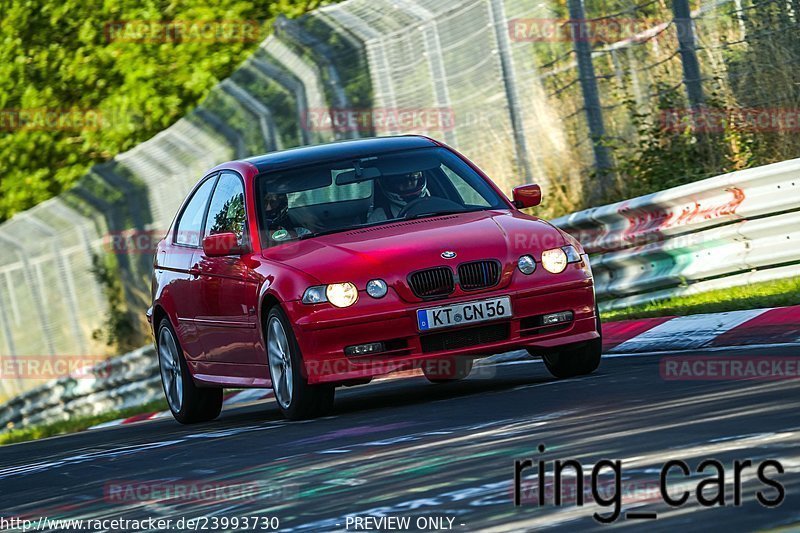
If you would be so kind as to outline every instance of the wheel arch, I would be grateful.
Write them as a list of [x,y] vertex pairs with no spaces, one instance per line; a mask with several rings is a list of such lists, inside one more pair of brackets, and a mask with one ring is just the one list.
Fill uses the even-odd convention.
[[172,329],[173,334],[178,345],[179,350],[183,352],[190,375],[194,380],[194,369],[187,356],[183,348],[184,344],[181,335],[181,330],[178,326],[176,317],[167,310],[161,302],[158,302],[153,304],[153,322],[154,347],[158,355],[158,329],[162,320],[166,318]]
[[154,336],[157,342],[158,329],[161,322],[166,317],[175,330],[175,326],[170,319],[168,314],[164,308],[159,304],[155,304],[153,307],[153,312],[152,319]]
[[262,295],[261,300],[259,307],[259,321],[263,328],[264,321],[265,321],[271,308],[275,306],[281,306],[281,300],[272,291],[267,291]]

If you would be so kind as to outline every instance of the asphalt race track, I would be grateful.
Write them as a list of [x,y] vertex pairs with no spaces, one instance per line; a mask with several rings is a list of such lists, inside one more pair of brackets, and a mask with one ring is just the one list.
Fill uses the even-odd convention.
[[[738,530],[800,528],[800,380],[672,381],[661,378],[659,354],[607,357],[595,375],[562,381],[553,380],[539,361],[512,362],[475,370],[469,379],[458,384],[430,385],[422,376],[339,390],[334,417],[294,424],[282,420],[273,401],[227,410],[217,422],[184,428],[170,419],[99,430],[0,448],[0,490],[3,516],[66,518],[168,518],[269,516],[279,518],[281,531],[360,531],[346,517],[408,517],[413,531],[418,518],[451,519],[453,531],[644,527],[655,530]],[[613,508],[588,501],[576,506],[574,490],[558,508],[549,500],[540,508],[533,494],[535,469],[526,470],[520,508],[512,503],[515,459],[546,460],[551,473],[553,460],[579,460],[589,475],[594,462],[605,459],[622,461],[623,511],[613,526],[602,525],[592,518],[593,513],[611,514]],[[661,466],[670,459],[685,460],[694,472],[702,459],[717,459],[725,466],[725,507],[700,507],[693,492],[684,506],[672,508],[661,500],[657,487]],[[115,491],[120,487],[158,482],[217,482],[222,486],[245,484],[260,491],[245,498],[149,500]],[[748,459],[755,465],[770,459],[781,461],[785,473],[768,472],[785,487],[785,500],[776,508],[766,508],[755,500],[757,490],[774,499],[777,492],[757,480],[755,466],[742,473],[742,505],[733,506],[734,484],[733,461]],[[714,352],[738,356],[796,357],[797,347]],[[676,469],[669,482],[692,489],[715,472],[683,477]],[[629,513],[657,513],[657,518],[624,518]],[[600,477],[600,486],[610,490],[612,476]],[[566,492],[577,484],[565,476]]]

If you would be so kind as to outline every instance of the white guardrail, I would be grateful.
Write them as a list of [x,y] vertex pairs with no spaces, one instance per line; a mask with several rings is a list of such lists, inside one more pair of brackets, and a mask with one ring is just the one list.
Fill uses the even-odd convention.
[[[762,281],[800,275],[800,158],[728,174],[641,197],[576,213],[552,221],[558,226],[576,236],[591,255],[598,299],[605,310],[671,297]],[[63,420],[78,415],[90,415],[144,404],[162,396],[155,349],[148,346],[98,365],[84,377],[59,378],[24,393],[0,407],[0,427],[21,426]]]
[[601,302],[601,310],[617,309],[667,298],[800,275],[800,158],[774,164],[730,173],[629,200],[579,212],[554,220],[554,224],[578,238],[590,254],[598,298]]

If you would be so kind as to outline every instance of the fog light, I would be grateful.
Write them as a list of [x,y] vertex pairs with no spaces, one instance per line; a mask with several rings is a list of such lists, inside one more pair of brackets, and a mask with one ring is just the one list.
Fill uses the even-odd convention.
[[381,342],[375,342],[360,345],[350,346],[346,347],[344,351],[346,355],[350,356],[354,356],[367,355],[372,353],[376,353],[385,351],[384,344]]
[[380,279],[373,279],[368,282],[366,286],[366,290],[369,295],[374,298],[380,298],[384,297],[387,293],[388,289],[386,282]]
[[546,326],[551,325],[572,321],[573,317],[573,312],[569,311],[564,311],[566,312],[561,312],[549,314],[542,317],[542,324]]
[[534,259],[529,255],[524,255],[519,258],[518,263],[518,267],[520,271],[524,274],[529,275],[533,273],[536,268],[536,264]]

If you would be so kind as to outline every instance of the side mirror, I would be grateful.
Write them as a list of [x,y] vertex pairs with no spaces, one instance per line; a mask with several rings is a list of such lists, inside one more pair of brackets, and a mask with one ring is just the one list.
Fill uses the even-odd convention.
[[243,253],[244,249],[239,244],[236,234],[229,232],[225,233],[212,234],[204,238],[202,244],[205,255],[209,257],[237,255]]
[[530,184],[513,188],[513,204],[519,209],[533,207],[541,204],[542,194],[540,186],[536,184]]

